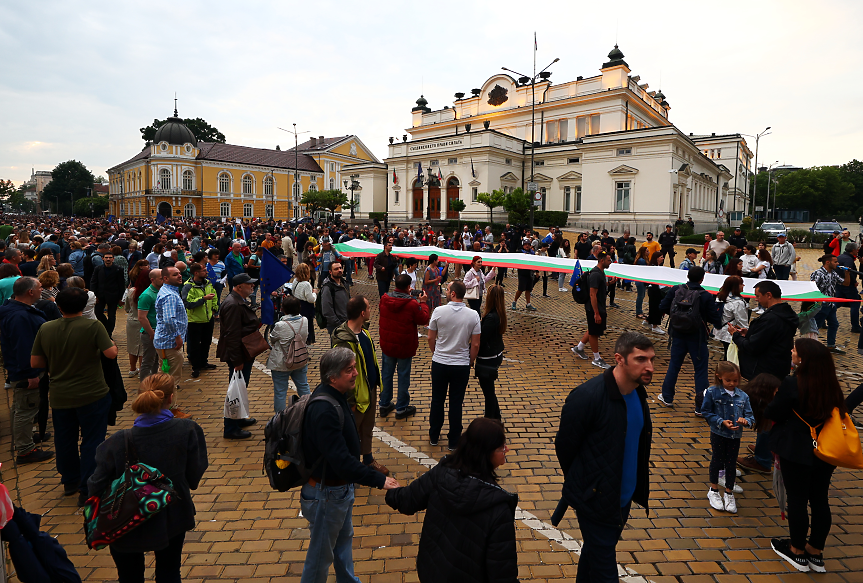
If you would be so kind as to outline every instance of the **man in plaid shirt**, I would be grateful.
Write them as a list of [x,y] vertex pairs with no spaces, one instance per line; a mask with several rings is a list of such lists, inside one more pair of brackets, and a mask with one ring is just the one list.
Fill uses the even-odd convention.
[[[188,324],[188,318],[186,310],[179,292],[182,285],[182,277],[180,271],[175,267],[168,267],[162,270],[163,285],[159,290],[155,304],[157,326],[155,332],[153,343],[158,355],[161,360],[167,360],[170,368],[167,372],[175,378],[175,384],[179,382],[182,373],[183,357],[182,351]],[[179,384],[175,388],[172,413],[178,418],[185,418],[189,416],[177,407],[179,399]]]
[[[843,268],[843,275],[839,275],[838,258],[831,254],[825,254],[821,259],[822,267],[810,275],[810,280],[814,281],[820,292],[826,296],[837,297],[837,285],[849,285],[850,272]],[[819,328],[827,326],[827,347],[832,352],[843,355],[845,351],[835,345],[837,332],[839,325],[836,313],[838,306],[833,302],[823,302],[821,311],[815,317]]]

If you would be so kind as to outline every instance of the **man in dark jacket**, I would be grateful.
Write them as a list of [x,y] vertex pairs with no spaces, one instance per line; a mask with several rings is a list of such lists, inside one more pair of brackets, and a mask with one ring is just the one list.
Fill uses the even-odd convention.
[[[115,326],[117,307],[123,295],[125,284],[123,269],[115,264],[113,255],[110,251],[103,254],[103,264],[94,269],[90,288],[96,296],[95,313],[96,317],[105,327],[111,337]],[[104,313],[107,306],[107,319]]]
[[[785,302],[781,302],[781,288],[773,281],[765,280],[755,284],[755,297],[765,312],[753,321],[748,329],[735,328],[731,323],[728,328],[732,335],[732,340],[738,347],[740,368],[742,376],[749,380],[762,373],[768,373],[782,380],[789,374],[791,367],[791,353],[798,324],[797,313]],[[772,456],[769,444],[769,430],[757,435],[754,455],[742,456],[738,458],[738,465],[745,468],[767,474],[772,469]]]
[[393,245],[390,239],[384,245],[384,250],[375,257],[374,266],[379,294],[380,297],[389,292],[390,286],[394,276],[398,271],[399,260],[391,253]]
[[[670,359],[666,375],[662,386],[662,392],[657,398],[661,404],[672,408],[679,373],[686,355],[690,356],[693,364],[695,385],[695,414],[699,416],[704,392],[709,387],[708,374],[709,359],[707,325],[721,326],[722,320],[722,312],[716,304],[714,296],[701,287],[705,272],[702,267],[696,266],[687,271],[688,284],[672,287],[660,304],[659,311],[665,314],[671,313],[673,308],[679,311],[671,316],[670,322],[671,336]],[[698,303],[699,317],[692,316],[695,322],[695,330],[685,331],[675,325],[676,318],[684,318],[682,301],[675,304],[675,296],[681,293],[681,300],[686,294],[685,290],[698,290]]]
[[328,333],[331,337],[334,330],[347,321],[347,305],[350,295],[348,289],[343,282],[343,266],[340,260],[335,260],[330,265],[329,276],[323,280],[320,288],[322,313],[325,319]]
[[[410,293],[411,277],[403,273],[395,279],[396,290],[392,293],[384,294],[380,300],[380,344],[382,356],[382,385],[379,404],[380,416],[385,417],[394,410],[396,419],[404,419],[416,414],[416,407],[410,405],[410,376],[412,360],[418,348],[418,326],[429,324],[430,312],[425,292],[415,299]],[[393,389],[393,380],[398,368],[398,394],[396,404],[392,403]]]
[[734,231],[733,235],[728,238],[728,243],[736,247],[737,249],[736,257],[741,257],[744,251],[744,247],[748,244],[746,237],[742,233],[742,229],[738,226]]
[[634,501],[647,510],[649,494],[649,461],[652,436],[652,426],[644,385],[652,381],[655,353],[651,340],[638,332],[624,332],[615,344],[615,366],[576,388],[568,396],[562,410],[560,427],[555,440],[555,449],[564,477],[561,503],[552,521],[555,525],[568,505],[575,509],[584,541],[578,567],[578,581],[617,581],[616,546]]
[[857,284],[856,261],[858,257],[858,247],[856,243],[852,242],[848,242],[845,246],[844,252],[840,254],[837,261],[840,268],[847,268],[848,277],[847,282],[847,286],[844,282],[836,287],[836,297],[854,300],[855,301],[838,304],[842,307],[849,307],[851,319],[851,334],[857,334],[861,333],[860,319],[860,294],[857,289]]
[[320,362],[321,384],[316,388],[306,409],[304,421],[303,450],[307,466],[313,469],[308,483],[302,486],[300,504],[303,515],[309,522],[310,540],[302,576],[302,581],[324,581],[330,566],[333,563],[338,580],[357,580],[353,572],[352,549],[353,528],[351,515],[354,499],[354,483],[388,490],[399,487],[398,481],[360,463],[360,439],[355,424],[349,421],[354,417],[344,393],[354,389],[357,373],[357,364],[354,352],[347,348],[336,347],[325,353]]
[[661,233],[656,241],[660,244],[660,250],[661,256],[665,257],[667,254],[669,259],[669,264],[671,268],[675,268],[674,259],[675,255],[674,246],[676,243],[677,238],[673,231],[673,227],[670,225],[666,225],[665,232]]
[[14,446],[17,454],[17,464],[25,464],[45,461],[53,457],[53,452],[41,450],[35,446],[32,432],[33,420],[40,403],[40,378],[46,374],[44,370],[31,367],[30,358],[32,346],[39,328],[47,320],[42,312],[32,306],[40,297],[42,288],[38,280],[30,277],[19,277],[13,285],[13,297],[0,308],[0,343],[8,376],[8,381],[14,389],[12,408],[12,429]]

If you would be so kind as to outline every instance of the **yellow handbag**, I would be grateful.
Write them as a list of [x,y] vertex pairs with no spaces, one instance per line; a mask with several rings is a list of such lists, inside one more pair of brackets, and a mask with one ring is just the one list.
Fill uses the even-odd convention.
[[[813,442],[814,454],[827,463],[841,467],[853,469],[863,469],[863,448],[857,431],[847,413],[842,415],[839,408],[834,408],[830,417],[823,423],[814,427],[810,425],[795,411],[796,415],[809,427]],[[817,427],[822,427],[821,431],[817,432]]]

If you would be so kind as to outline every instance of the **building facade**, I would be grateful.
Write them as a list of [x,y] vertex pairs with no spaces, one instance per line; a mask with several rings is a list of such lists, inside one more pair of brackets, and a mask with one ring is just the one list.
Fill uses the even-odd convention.
[[568,212],[571,227],[606,227],[613,230],[628,228],[635,234],[658,230],[680,218],[711,227],[723,221],[733,174],[722,161],[709,158],[698,144],[668,121],[670,106],[661,91],[652,91],[633,74],[616,45],[596,76],[554,85],[546,73],[533,87],[529,78],[495,74],[468,96],[457,92],[453,104],[434,111],[422,95],[412,110],[412,124],[400,141],[391,137],[386,161],[387,181],[386,209],[392,222],[456,218],[447,201],[460,197],[467,205],[461,216],[467,220],[487,220],[489,209],[477,201],[478,193],[499,190],[506,192],[535,183],[541,195],[537,208]]
[[750,178],[753,172],[752,163],[753,154],[749,148],[744,137],[740,134],[730,134],[718,135],[714,133],[707,135],[695,135],[689,133],[691,140],[702,148],[702,154],[729,169],[732,175],[726,196],[720,200],[722,213],[726,216],[731,224],[739,224],[742,219],[749,211],[748,205],[749,201]]
[[198,142],[193,134],[175,112],[157,131],[152,144],[148,143],[136,156],[108,170],[110,195],[109,213],[119,217],[155,217],[157,213],[166,216],[244,218],[272,217],[278,219],[304,216],[305,210],[300,203],[302,195],[311,190],[321,190],[338,183],[342,165],[348,162],[378,162],[354,135],[325,139],[314,138],[292,150],[255,148],[220,143]]
[[41,212],[42,208],[42,193],[46,185],[52,181],[52,173],[49,171],[36,171],[31,169],[31,179],[24,183],[25,189],[24,195],[27,199],[36,203],[37,212]]

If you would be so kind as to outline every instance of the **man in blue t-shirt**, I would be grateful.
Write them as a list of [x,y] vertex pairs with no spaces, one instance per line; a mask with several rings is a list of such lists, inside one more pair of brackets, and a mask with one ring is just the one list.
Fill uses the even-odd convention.
[[552,518],[552,524],[558,524],[569,506],[575,509],[584,542],[578,566],[578,579],[590,581],[616,581],[618,577],[616,558],[616,545],[627,520],[633,501],[647,510],[649,494],[649,463],[652,429],[645,387],[653,378],[655,353],[651,340],[638,332],[624,332],[615,344],[615,366],[576,388],[568,396],[562,410],[560,426],[555,442],[555,448],[564,476],[562,499]]

